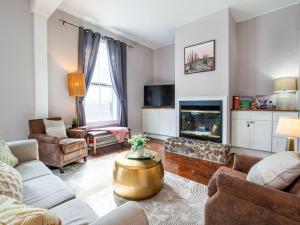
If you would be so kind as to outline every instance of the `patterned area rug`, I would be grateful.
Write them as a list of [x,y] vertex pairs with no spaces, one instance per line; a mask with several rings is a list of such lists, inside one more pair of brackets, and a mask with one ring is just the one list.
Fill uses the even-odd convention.
[[[155,196],[149,199],[137,202],[145,211],[151,225],[200,225],[204,224],[204,206],[207,199],[207,186],[195,182],[165,171],[165,183],[163,189]],[[112,179],[112,168],[116,154],[112,154],[91,160],[86,163],[76,163],[65,167],[65,174],[60,174],[58,170],[53,170],[54,173],[64,180],[67,185],[75,192],[77,196],[90,205],[100,217],[127,201],[125,199],[118,196],[113,192]]]

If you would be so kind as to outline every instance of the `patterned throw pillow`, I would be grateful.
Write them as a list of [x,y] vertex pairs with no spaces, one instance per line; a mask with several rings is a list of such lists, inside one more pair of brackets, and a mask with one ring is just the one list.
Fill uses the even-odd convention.
[[46,133],[49,137],[50,136],[56,137],[60,139],[65,138],[67,137],[65,124],[64,123],[62,120],[51,120],[43,119],[43,120],[45,127]]
[[3,195],[0,195],[0,216],[1,220],[0,225],[2,221],[2,223],[6,224],[23,225],[61,225],[61,221],[60,220],[54,213],[50,211],[45,209],[37,208],[25,205],[20,205],[16,200]]
[[246,180],[265,186],[272,188],[281,190],[285,188],[291,184],[296,178],[300,176],[300,153],[296,152],[286,151],[287,152],[282,152],[274,154],[263,159],[254,165],[250,170],[247,176]]
[[18,171],[9,165],[5,163],[0,161],[0,195],[4,195],[15,199],[20,202],[22,201],[23,188],[22,184],[22,180],[21,176]]
[[11,152],[8,146],[3,139],[0,138],[0,161],[4,162],[12,166],[13,167],[17,166],[18,164],[18,160]]

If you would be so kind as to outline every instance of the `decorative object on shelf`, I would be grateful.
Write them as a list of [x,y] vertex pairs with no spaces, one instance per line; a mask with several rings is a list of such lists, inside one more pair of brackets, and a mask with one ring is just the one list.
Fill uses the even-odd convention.
[[277,109],[284,109],[282,110],[290,109],[294,109],[295,107],[295,93],[297,90],[297,78],[295,77],[284,77],[276,79],[275,78],[273,85],[273,89],[274,93],[277,93],[276,100],[276,105]]
[[133,157],[139,158],[143,158],[144,154],[144,148],[149,140],[145,135],[133,135],[128,141],[129,144],[131,144],[131,151],[130,156]]
[[295,138],[300,137],[300,119],[290,118],[284,117],[280,117],[279,120],[276,130],[277,133],[288,136],[287,140],[286,149],[288,151],[295,151]]
[[86,92],[85,77],[83,73],[69,73],[68,76],[68,86],[69,94],[70,96],[79,97],[85,96]]
[[233,96],[233,110],[236,110],[240,109],[240,96]]
[[212,41],[209,41],[190,46],[184,48],[184,72],[185,74],[189,74],[203,72],[214,71],[215,69],[215,40],[210,40]]
[[256,105],[256,109],[267,109],[268,107],[269,96],[265,95],[256,95],[255,98]]
[[240,96],[240,109],[250,109],[251,104],[254,100],[253,96]]
[[72,128],[77,128],[79,125],[79,120],[77,116],[74,116],[72,119]]

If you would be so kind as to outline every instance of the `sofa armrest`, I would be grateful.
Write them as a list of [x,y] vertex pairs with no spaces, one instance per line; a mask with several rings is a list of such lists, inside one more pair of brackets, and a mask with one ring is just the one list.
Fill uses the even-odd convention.
[[235,154],[234,158],[233,169],[239,171],[243,173],[248,173],[252,166],[261,160],[262,160],[262,158],[253,156],[245,155],[241,155]]
[[40,142],[51,144],[57,144],[59,143],[59,139],[57,137],[49,136],[45,134],[31,134],[27,137],[30,139],[35,139],[39,142]]
[[149,225],[148,220],[145,214],[143,209],[139,207],[137,203],[132,202],[128,202],[107,214],[101,218],[94,222],[89,225]]
[[24,162],[33,160],[37,160],[39,159],[38,148],[38,144],[36,140],[21,140],[19,141],[9,142],[7,143],[12,153],[18,158],[19,162]]
[[264,208],[278,214],[300,222],[300,198],[296,196],[286,192],[270,188],[260,185],[244,180],[239,179],[231,176],[227,174],[219,174],[217,180],[218,192],[225,192],[232,196],[248,201],[248,202]]
[[84,130],[76,129],[69,129],[65,130],[67,131],[67,136],[70,138],[85,138],[85,132]]

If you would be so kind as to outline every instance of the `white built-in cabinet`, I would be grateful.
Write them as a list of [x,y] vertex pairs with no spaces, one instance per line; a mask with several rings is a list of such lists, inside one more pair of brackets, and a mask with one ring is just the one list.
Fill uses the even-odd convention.
[[[287,117],[298,118],[298,112],[259,111],[232,111],[231,139],[232,146],[250,149],[272,152],[276,152],[285,151],[285,148],[287,139],[283,136],[276,133],[276,129],[279,117]],[[298,141],[296,141],[296,148],[298,147],[297,144]]]
[[163,136],[175,136],[176,134],[176,118],[175,109],[164,108],[150,109],[145,108],[144,110],[143,108],[143,132],[145,133],[158,135]]

